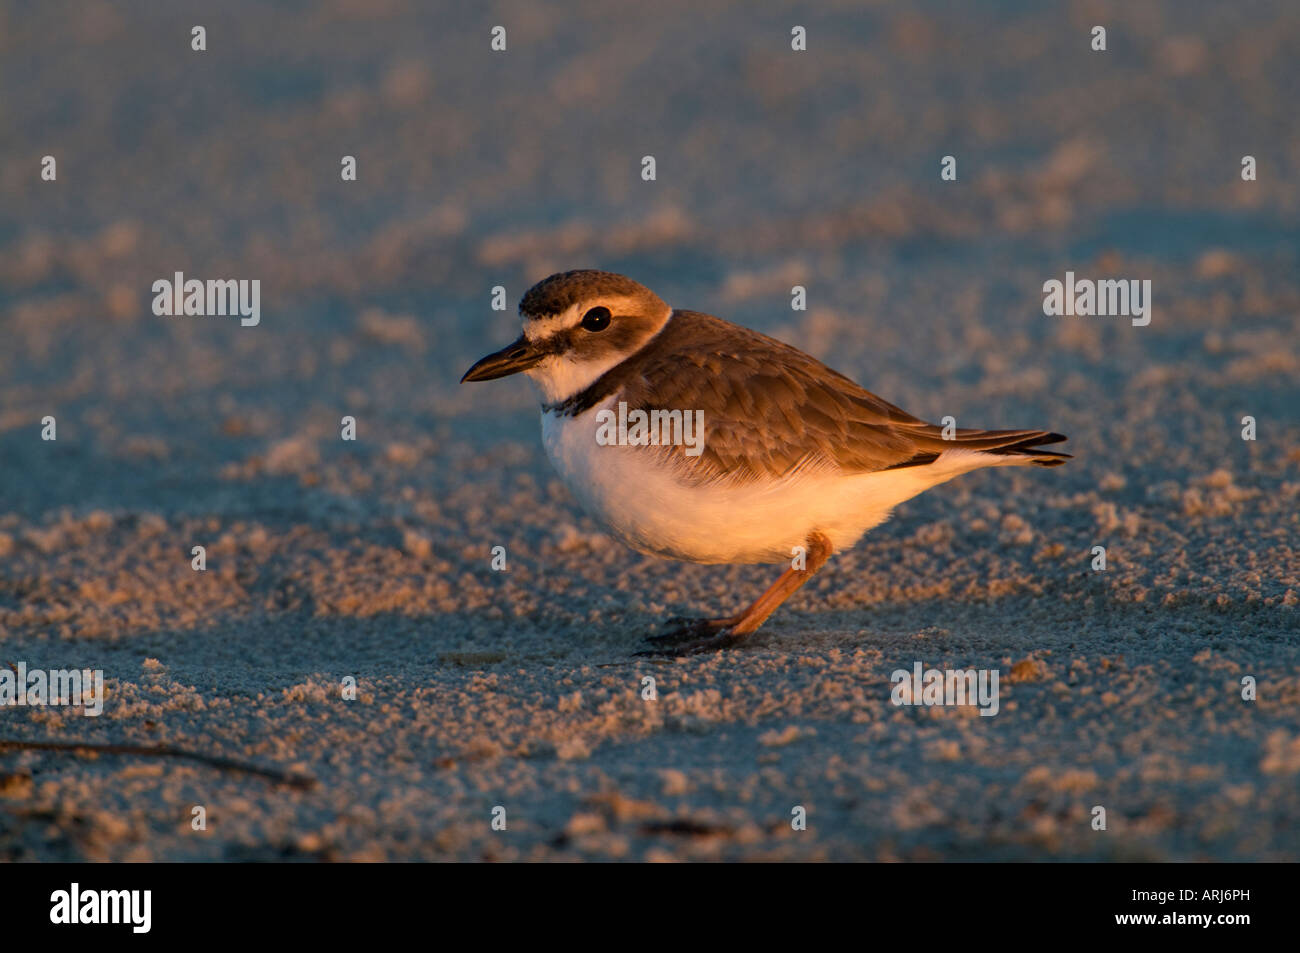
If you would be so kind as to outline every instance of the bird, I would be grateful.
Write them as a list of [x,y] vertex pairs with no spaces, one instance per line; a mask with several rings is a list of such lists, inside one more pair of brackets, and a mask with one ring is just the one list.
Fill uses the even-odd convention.
[[614,536],[640,553],[700,564],[788,564],[777,580],[750,605],[727,616],[671,619],[639,655],[688,656],[738,647],[834,554],[851,548],[901,503],[945,481],[979,468],[1012,465],[1059,467],[1071,455],[1042,448],[1068,438],[1047,430],[990,430],[943,428],[905,412],[789,344],[706,313],[672,308],[649,288],[619,273],[586,269],[553,274],[531,287],[519,301],[522,333],[514,342],[472,364],[460,382],[488,381],[523,372],[536,386],[540,398],[542,442],[552,465],[577,500]]

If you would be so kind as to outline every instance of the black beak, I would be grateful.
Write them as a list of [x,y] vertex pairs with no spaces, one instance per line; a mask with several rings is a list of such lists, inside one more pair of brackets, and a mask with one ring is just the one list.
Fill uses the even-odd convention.
[[491,380],[514,374],[533,367],[546,357],[546,353],[522,336],[508,346],[479,360],[462,377],[461,382]]

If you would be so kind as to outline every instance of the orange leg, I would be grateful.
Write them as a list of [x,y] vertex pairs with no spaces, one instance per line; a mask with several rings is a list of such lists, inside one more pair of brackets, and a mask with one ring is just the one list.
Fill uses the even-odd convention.
[[760,627],[772,613],[823,566],[832,553],[831,543],[822,533],[814,532],[807,539],[803,569],[788,568],[758,599],[742,612],[724,618],[691,620],[677,619],[668,620],[674,626],[667,632],[650,637],[649,641],[665,644],[665,648],[636,653],[643,656],[672,656],[698,654],[734,646]]

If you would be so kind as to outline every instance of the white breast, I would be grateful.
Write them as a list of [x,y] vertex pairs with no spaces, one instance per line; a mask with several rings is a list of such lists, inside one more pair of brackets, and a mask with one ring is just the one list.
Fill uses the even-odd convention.
[[852,547],[868,529],[880,524],[899,503],[942,481],[981,464],[955,458],[950,466],[929,466],[862,474],[814,471],[772,481],[736,486],[723,483],[700,486],[685,485],[651,448],[598,445],[596,412],[616,407],[617,395],[576,417],[542,413],[543,446],[557,471],[580,502],[616,536],[639,552],[700,563],[788,563],[796,546],[803,546],[813,530],[827,535],[836,550]]

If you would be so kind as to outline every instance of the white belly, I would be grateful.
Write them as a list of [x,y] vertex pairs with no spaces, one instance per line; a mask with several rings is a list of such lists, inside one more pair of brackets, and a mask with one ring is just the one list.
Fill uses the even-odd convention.
[[862,474],[810,472],[766,483],[690,486],[679,481],[674,471],[660,462],[653,448],[596,444],[596,412],[614,406],[614,398],[576,418],[544,413],[542,419],[543,444],[553,465],[578,500],[617,537],[640,552],[699,563],[788,563],[796,546],[804,546],[813,530],[828,536],[836,551],[853,546],[866,531],[884,521],[897,504],[973,466],[921,467]]

